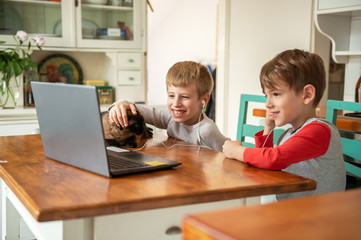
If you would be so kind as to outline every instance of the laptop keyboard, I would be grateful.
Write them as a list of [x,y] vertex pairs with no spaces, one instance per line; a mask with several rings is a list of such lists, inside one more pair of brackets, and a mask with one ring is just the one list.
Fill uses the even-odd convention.
[[125,169],[136,168],[141,167],[148,166],[147,164],[140,162],[136,162],[128,160],[120,159],[116,157],[109,155],[108,156],[108,162],[111,169]]

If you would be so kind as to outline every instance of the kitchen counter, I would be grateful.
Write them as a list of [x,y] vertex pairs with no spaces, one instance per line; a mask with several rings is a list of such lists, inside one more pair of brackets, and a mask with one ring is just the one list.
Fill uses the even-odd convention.
[[[0,111],[0,136],[5,136],[24,135],[33,134],[39,128],[36,111],[35,107],[26,107],[20,106],[13,109],[4,109]],[[107,110],[110,105],[101,105],[101,111]]]

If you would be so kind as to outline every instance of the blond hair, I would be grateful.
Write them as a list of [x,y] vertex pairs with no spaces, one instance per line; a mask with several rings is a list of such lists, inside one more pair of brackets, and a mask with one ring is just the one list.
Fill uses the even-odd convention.
[[213,79],[207,67],[199,63],[191,61],[184,61],[182,62],[178,62],[173,65],[169,70],[166,76],[166,81],[167,87],[171,85],[177,87],[181,86],[183,87],[195,82],[197,88],[198,98],[200,98],[207,93],[211,93],[213,86]]

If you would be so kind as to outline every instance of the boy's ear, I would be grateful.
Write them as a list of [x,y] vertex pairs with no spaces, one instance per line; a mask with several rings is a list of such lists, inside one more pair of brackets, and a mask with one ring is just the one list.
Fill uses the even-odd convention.
[[209,93],[204,94],[201,98],[203,100],[201,101],[202,105],[201,104],[201,109],[204,109],[208,102],[211,96],[211,94]]
[[201,101],[204,101],[206,106],[206,104],[207,104],[210,98],[210,93],[207,93],[203,95],[201,99],[203,100]]
[[304,87],[303,92],[303,100],[304,104],[307,104],[312,103],[315,97],[316,92],[315,88],[312,84],[308,84]]

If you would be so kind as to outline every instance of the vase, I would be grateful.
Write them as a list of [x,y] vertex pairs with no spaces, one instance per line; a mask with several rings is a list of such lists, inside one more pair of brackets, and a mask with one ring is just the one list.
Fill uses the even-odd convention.
[[20,93],[20,81],[22,74],[16,77],[15,75],[11,76],[10,80],[8,81],[3,80],[1,74],[0,77],[1,81],[0,92],[0,99],[1,107],[4,109],[11,109],[15,108],[19,99]]

